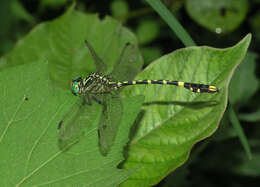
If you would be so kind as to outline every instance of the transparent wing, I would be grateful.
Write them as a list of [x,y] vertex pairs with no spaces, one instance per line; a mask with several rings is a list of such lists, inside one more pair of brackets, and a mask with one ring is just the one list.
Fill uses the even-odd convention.
[[59,140],[59,145],[60,149],[68,148],[71,145],[77,142],[88,130],[91,126],[91,125],[99,113],[93,105],[83,104],[82,100],[80,98],[65,115],[61,121],[60,121],[58,126]]
[[96,71],[99,72],[103,73],[105,74],[107,70],[107,66],[106,65],[102,60],[97,54],[94,49],[86,39],[85,42],[85,43],[89,50],[94,60],[95,65],[96,67]]
[[118,129],[123,111],[123,106],[121,100],[118,96],[111,96],[111,94],[109,95],[104,95],[105,99],[103,99],[104,103],[103,104],[103,109],[99,124],[98,130],[99,140],[99,145],[100,151],[102,155],[106,156],[110,150],[114,142]]
[[143,65],[141,60],[139,59],[138,58],[138,50],[136,46],[130,43],[127,43],[125,47],[123,49],[117,62],[114,66],[114,68],[111,74],[111,77],[116,81],[120,81],[133,80],[136,75],[140,72],[142,65]]

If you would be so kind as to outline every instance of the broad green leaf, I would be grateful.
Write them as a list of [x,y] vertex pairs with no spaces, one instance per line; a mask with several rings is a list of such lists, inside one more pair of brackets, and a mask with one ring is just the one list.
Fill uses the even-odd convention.
[[[69,88],[70,81],[75,78],[81,76],[85,76],[92,72],[95,72],[94,61],[88,49],[85,45],[84,41],[87,40],[95,50],[100,57],[106,64],[108,68],[108,72],[112,72],[114,65],[118,59],[123,49],[128,42],[136,46],[137,40],[133,34],[127,29],[123,27],[120,23],[109,17],[107,17],[102,21],[100,21],[97,15],[87,15],[70,9],[61,17],[51,22],[40,24],[24,38],[20,40],[12,51],[0,59],[0,70],[5,67],[9,67],[32,62],[44,62],[48,61],[51,80],[57,87]],[[136,64],[142,64],[142,59],[138,50],[136,50],[137,60]]]
[[87,128],[85,135],[79,142],[65,151],[59,150],[57,126],[64,113],[69,110],[76,101],[76,97],[69,92],[65,91],[56,91],[52,88],[51,83],[48,77],[47,65],[43,63],[32,63],[25,65],[19,66],[5,70],[0,73],[0,97],[2,98],[0,104],[0,115],[1,119],[0,134],[0,179],[0,186],[116,186],[133,173],[133,170],[118,169],[117,166],[123,159],[122,150],[128,140],[128,133],[131,125],[135,119],[141,105],[143,97],[129,98],[123,101],[123,105],[129,106],[125,110],[127,115],[123,115],[116,139],[110,153],[105,157],[100,154],[98,147],[98,138],[97,131],[99,118],[94,119],[91,124],[85,124]]
[[169,173],[181,165],[187,160],[192,147],[197,142],[211,135],[216,130],[225,110],[227,103],[227,90],[232,75],[238,65],[243,59],[246,53],[252,35],[248,35],[240,42],[236,45],[232,47],[224,49],[218,49],[207,47],[191,47],[179,50],[164,56],[151,64],[141,73],[137,77],[137,79],[158,79],[178,80],[182,81],[204,83],[217,86],[219,89],[219,93],[213,94],[200,94],[192,93],[186,89],[172,86],[165,86],[157,85],[128,87],[121,93],[125,96],[130,96],[138,94],[144,94],[145,99],[143,110],[135,124],[135,130],[129,147],[127,160],[124,164],[124,168],[141,168],[121,186],[150,186],[156,184]]
[[[133,171],[118,169],[118,164],[123,161],[122,151],[128,140],[129,129],[136,117],[142,102],[143,97],[129,98],[123,100],[124,111],[114,145],[106,157],[101,155],[98,146],[98,137],[97,132],[99,119],[94,120],[92,124],[86,124],[85,135],[79,142],[71,146],[67,151],[63,152],[59,147],[57,126],[59,122],[77,100],[77,97],[73,96],[70,91],[59,91],[59,87],[69,87],[70,80],[79,76],[86,76],[95,70],[93,59],[84,42],[85,38],[89,41],[98,54],[105,62],[111,72],[126,43],[136,44],[136,39],[134,35],[116,21],[108,17],[101,21],[97,15],[88,15],[75,11],[71,8],[62,16],[56,20],[38,25],[24,38],[19,41],[13,50],[0,59],[0,87],[1,91],[0,112],[1,117],[0,136],[0,179],[0,186],[14,186],[20,184],[20,186],[38,186],[42,185],[61,186],[116,186],[127,178]],[[137,60],[142,64],[139,52]],[[46,63],[48,61],[48,69]]]
[[187,0],[186,3],[186,9],[191,18],[201,25],[210,30],[214,32],[221,33],[225,33],[230,32],[237,28],[245,18],[248,10],[248,1],[246,0],[191,0]]

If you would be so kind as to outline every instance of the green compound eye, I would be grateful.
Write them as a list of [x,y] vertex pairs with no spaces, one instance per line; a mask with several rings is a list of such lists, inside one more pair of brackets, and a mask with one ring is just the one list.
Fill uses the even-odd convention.
[[75,95],[79,94],[80,90],[80,82],[76,81],[73,81],[72,83],[71,90],[72,88],[72,93]]

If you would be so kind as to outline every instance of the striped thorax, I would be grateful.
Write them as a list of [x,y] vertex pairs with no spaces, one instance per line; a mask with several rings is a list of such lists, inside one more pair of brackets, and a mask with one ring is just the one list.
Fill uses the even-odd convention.
[[116,90],[118,88],[114,88],[118,86],[114,86],[112,85],[108,83],[110,83],[110,79],[106,76],[105,76],[101,73],[95,73],[91,74],[83,79],[80,77],[72,81],[72,93],[75,95],[83,95],[86,93],[97,94],[108,93],[112,91],[112,90]]

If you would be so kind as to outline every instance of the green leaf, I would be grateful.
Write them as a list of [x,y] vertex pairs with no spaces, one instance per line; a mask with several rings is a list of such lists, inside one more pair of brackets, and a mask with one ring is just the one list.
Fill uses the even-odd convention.
[[139,39],[139,43],[143,45],[148,43],[152,41],[156,38],[158,37],[159,33],[159,25],[157,21],[150,19],[152,20],[145,20],[141,21],[137,28],[136,32]]
[[248,159],[248,158],[244,156],[244,151],[240,149],[238,150],[234,150],[236,151],[235,154],[236,160],[238,160],[240,161],[236,163],[238,164],[233,164],[233,167],[230,167],[230,168],[235,174],[240,175],[254,177],[258,177],[260,174],[260,161],[259,163],[260,155],[259,149],[260,145],[259,136],[260,129],[259,131],[259,126],[256,126],[256,128],[254,128],[254,130],[253,134],[250,134],[250,138],[249,142],[252,149],[253,154],[251,159]]
[[240,157],[242,160],[241,164],[232,168],[233,172],[239,175],[255,177],[258,177],[260,174],[260,164],[259,160],[260,158],[260,154],[259,152],[255,152],[257,153],[254,153],[252,159],[250,159],[250,160],[242,155],[242,153],[240,153]]
[[57,9],[63,6],[64,6],[70,2],[70,0],[58,0],[54,1],[50,0],[40,0],[40,4],[39,6],[40,10],[44,11],[43,10],[45,9],[46,10],[49,8],[55,9],[55,8]]
[[[86,76],[95,69],[93,59],[84,42],[85,38],[89,41],[98,54],[105,62],[111,72],[125,44],[129,42],[135,45],[137,40],[131,32],[116,21],[108,17],[101,21],[97,15],[88,15],[75,11],[72,7],[62,16],[56,20],[41,24],[36,27],[24,38],[19,41],[13,50],[0,59],[0,98],[0,116],[1,120],[0,131],[0,179],[0,186],[14,186],[20,184],[26,186],[38,186],[42,185],[61,186],[116,186],[128,178],[134,171],[117,168],[118,164],[123,161],[123,147],[127,144],[129,131],[140,109],[143,97],[128,98],[123,100],[124,111],[114,144],[106,157],[101,155],[98,146],[98,137],[97,132],[99,118],[93,120],[91,124],[86,124],[86,133],[77,144],[73,145],[66,152],[61,151],[59,147],[57,126],[59,122],[71,108],[77,99],[70,91],[60,91],[59,86],[68,88],[71,80],[77,76]],[[137,54],[139,63],[143,64],[139,52]]]
[[217,0],[219,1],[211,0],[187,0],[186,3],[186,9],[191,18],[201,25],[210,30],[214,32],[221,33],[225,33],[230,32],[237,28],[245,18],[248,10],[248,1],[246,0]]
[[212,85],[216,85],[219,89],[219,93],[213,94],[200,94],[192,93],[186,89],[170,86],[163,86],[157,85],[128,87],[121,93],[127,96],[141,94],[145,95],[145,102],[142,113],[140,114],[135,126],[134,132],[128,152],[128,158],[124,164],[124,168],[141,168],[121,186],[150,186],[156,184],[169,173],[181,165],[187,160],[192,147],[197,142],[211,135],[216,130],[225,110],[227,103],[227,90],[232,75],[239,63],[243,60],[250,42],[251,35],[247,35],[243,40],[233,47],[224,49],[218,49],[207,47],[192,47],[178,50],[157,60],[147,67],[142,73],[137,76],[137,79],[158,79],[178,80],[182,81],[204,83]]
[[260,109],[258,109],[258,110],[252,113],[240,113],[238,117],[240,118],[238,119],[249,122],[253,122],[260,121]]
[[229,92],[229,99],[230,103],[242,105],[247,104],[248,100],[255,94],[258,89],[259,85],[259,82],[255,74],[256,64],[256,60],[257,56],[256,54],[252,52],[248,52],[245,58],[241,64],[238,68],[231,80]]
[[157,47],[143,47],[140,49],[143,55],[144,60],[144,64],[147,65],[149,64],[154,60],[162,56],[163,52],[161,51],[163,50]]
[[[116,63],[123,49],[128,42],[136,46],[137,41],[136,37],[127,29],[123,27],[120,23],[110,17],[106,17],[103,21],[100,21],[97,15],[87,15],[70,9],[63,16],[51,22],[40,24],[24,38],[20,40],[12,51],[0,59],[0,70],[5,67],[9,67],[32,62],[49,62],[49,70],[52,83],[59,87],[65,88],[69,88],[70,81],[75,78],[81,76],[85,76],[96,71],[95,68],[93,59],[88,49],[85,45],[84,41],[87,40],[95,50],[100,57],[106,64],[108,68],[108,72],[112,72],[114,64]],[[138,50],[136,50],[137,60],[136,64],[142,64],[142,59]]]
[[30,23],[35,24],[36,21],[34,17],[23,7],[22,3],[17,0],[13,0],[15,1],[12,1],[11,6],[11,11],[14,16],[18,19],[24,20]]
[[38,186],[42,185],[61,186],[67,185],[72,186],[116,186],[126,179],[129,175],[133,173],[133,170],[118,169],[117,166],[123,159],[122,150],[128,140],[128,132],[132,123],[135,119],[141,105],[143,97],[136,97],[123,100],[123,105],[128,106],[125,110],[126,114],[122,116],[122,122],[119,126],[117,137],[110,153],[105,157],[100,154],[98,147],[97,127],[99,119],[97,118],[90,124],[86,124],[88,128],[83,139],[64,152],[59,149],[58,140],[57,126],[64,113],[72,106],[76,99],[70,92],[64,91],[54,91],[48,76],[47,65],[43,63],[31,63],[31,64],[10,68],[0,73],[0,87],[1,91],[0,115],[1,119],[0,134],[0,150],[1,154],[0,158],[0,186]]
[[127,2],[122,0],[115,0],[110,3],[110,10],[112,14],[112,16],[124,22],[125,21],[127,16],[129,12],[129,8]]

